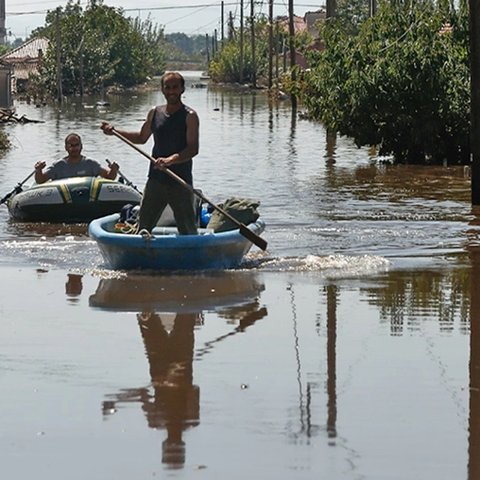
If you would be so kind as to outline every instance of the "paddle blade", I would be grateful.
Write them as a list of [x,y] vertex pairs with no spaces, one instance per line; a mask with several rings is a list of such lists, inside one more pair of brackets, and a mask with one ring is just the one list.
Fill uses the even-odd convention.
[[246,238],[256,245],[256,246],[265,251],[267,248],[267,242],[244,225],[245,224],[240,224],[240,233]]
[[22,191],[21,188],[17,187],[15,187],[12,191],[5,195],[0,201],[0,205],[6,203],[13,195]]
[[27,182],[35,173],[34,169],[26,178],[19,183],[17,185],[12,191],[4,196],[0,201],[0,205],[6,202],[11,197],[15,194],[21,192],[23,184]]
[[0,200],[0,205],[3,204],[12,196],[12,192],[11,192],[7,194],[2,198]]

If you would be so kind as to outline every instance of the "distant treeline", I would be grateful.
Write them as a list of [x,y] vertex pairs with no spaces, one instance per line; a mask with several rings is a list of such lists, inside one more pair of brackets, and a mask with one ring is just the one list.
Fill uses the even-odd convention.
[[206,69],[206,41],[204,35],[195,35],[189,36],[184,33],[172,33],[170,34],[165,34],[165,41],[173,48],[168,48],[166,54],[166,61],[168,65],[183,64],[196,64],[201,65]]

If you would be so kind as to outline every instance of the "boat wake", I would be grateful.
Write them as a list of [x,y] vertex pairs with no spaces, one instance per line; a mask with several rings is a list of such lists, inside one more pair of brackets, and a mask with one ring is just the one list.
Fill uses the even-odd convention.
[[76,236],[68,234],[50,238],[43,236],[38,238],[32,239],[9,240],[0,242],[3,253],[2,261],[9,263],[13,262],[17,264],[30,264],[33,262],[45,267],[52,267],[89,269],[102,263],[102,260],[94,242],[85,236]]
[[[119,272],[106,267],[94,241],[83,235],[79,236],[68,234],[50,238],[45,236],[34,238],[4,241],[0,243],[5,256],[4,261],[9,262],[15,259],[15,263],[23,263],[30,264],[34,262],[44,267],[56,267],[74,269],[82,271],[96,271],[96,276],[103,272],[100,276],[113,277],[117,276]],[[325,256],[309,255],[303,257],[291,256],[277,257],[267,256],[262,252],[250,252],[243,260],[240,266],[234,270],[243,270],[265,272],[302,272],[319,273],[326,278],[344,278],[359,277],[389,270],[391,262],[384,257],[371,255],[351,256],[338,254]]]
[[383,257],[370,255],[354,256],[339,255],[324,256],[310,255],[303,257],[256,258],[252,256],[247,257],[245,261],[242,265],[243,268],[274,272],[321,272],[325,277],[332,278],[357,277],[369,274],[387,271],[392,262]]

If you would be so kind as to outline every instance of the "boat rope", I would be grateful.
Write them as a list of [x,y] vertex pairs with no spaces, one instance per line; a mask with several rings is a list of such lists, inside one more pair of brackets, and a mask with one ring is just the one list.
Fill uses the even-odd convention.
[[128,222],[119,222],[115,224],[115,233],[132,234],[136,234],[138,231],[138,222],[132,223]]

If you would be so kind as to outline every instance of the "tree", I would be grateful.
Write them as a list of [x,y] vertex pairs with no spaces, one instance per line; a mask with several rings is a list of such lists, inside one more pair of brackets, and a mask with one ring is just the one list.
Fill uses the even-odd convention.
[[125,18],[120,9],[104,5],[101,0],[91,0],[84,11],[78,2],[69,1],[64,7],[59,7],[47,14],[45,26],[35,31],[34,36],[46,36],[49,40],[49,48],[45,56],[40,72],[40,80],[52,94],[57,90],[57,74],[59,70],[62,81],[62,90],[64,94],[80,94],[84,92],[95,92],[112,85],[131,86],[145,81],[149,76],[161,73],[164,69],[164,43],[163,30],[153,25],[149,19],[142,22]]
[[179,64],[192,63],[201,64],[203,69],[206,60],[205,35],[197,35],[189,36],[183,33],[174,33],[170,34],[165,34],[166,47],[166,59],[169,64]]
[[321,33],[326,50],[308,54],[312,69],[303,74],[299,90],[310,115],[323,122],[326,127],[353,138],[358,146],[379,145],[381,155],[392,155],[397,162],[433,162],[467,163],[469,159],[469,101],[468,14],[461,1],[459,10],[455,10],[449,2],[436,3],[432,0],[381,2],[377,14],[361,24],[357,34],[351,35],[341,22],[332,19],[323,26]]
[[[268,20],[264,15],[260,15],[254,18],[255,52],[255,67],[253,63],[250,34],[252,28],[248,27],[245,29],[244,48],[243,71],[243,80],[251,83],[254,76],[253,68],[255,68],[255,76],[260,82],[268,76],[269,62],[269,37]],[[221,82],[230,82],[232,83],[240,81],[240,45],[234,30],[229,39],[209,65],[209,74],[214,81]],[[312,38],[308,33],[304,32],[295,35],[295,46],[305,46],[312,42]],[[282,24],[274,41],[278,45],[283,45],[288,37],[288,31],[285,23]],[[248,19],[249,23],[253,20]]]

